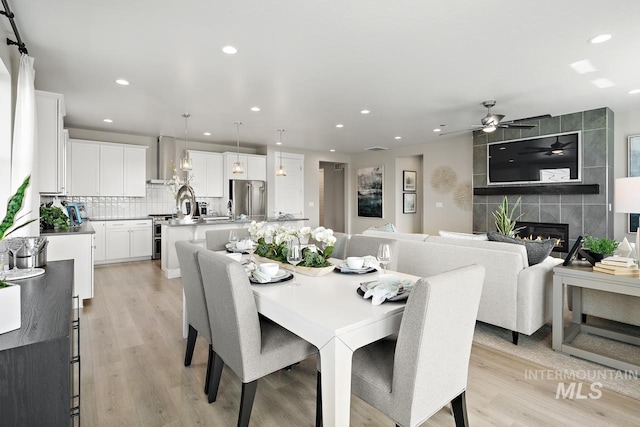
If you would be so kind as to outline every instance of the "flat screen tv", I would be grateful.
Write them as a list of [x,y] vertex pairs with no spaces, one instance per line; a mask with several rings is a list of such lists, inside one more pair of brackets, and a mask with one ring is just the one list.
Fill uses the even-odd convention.
[[558,183],[581,182],[581,132],[569,132],[530,138],[489,143],[487,151],[488,179],[488,185],[515,183],[522,184]]

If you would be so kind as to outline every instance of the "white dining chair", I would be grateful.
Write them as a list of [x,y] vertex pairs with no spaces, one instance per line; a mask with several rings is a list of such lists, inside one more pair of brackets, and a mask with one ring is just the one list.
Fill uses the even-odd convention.
[[[225,229],[223,230],[210,230],[205,233],[206,247],[208,250],[215,251],[226,250],[226,245],[229,241],[230,229]],[[249,233],[248,229],[241,228],[239,229],[235,229],[237,236],[239,240],[244,240],[249,238]]]
[[213,351],[210,324],[197,254],[205,250],[199,246],[185,241],[180,241],[175,244],[181,272],[182,280],[187,310],[188,332],[187,342],[184,366],[190,366],[198,334],[202,335],[209,343],[209,350],[204,390],[205,394],[209,393],[211,371],[213,360]]
[[378,247],[382,244],[389,244],[391,251],[391,260],[387,265],[387,269],[394,271],[396,270],[398,262],[398,253],[399,241],[394,239],[362,235],[352,235],[347,244],[346,249],[346,257],[358,257],[370,255],[371,256],[376,257],[378,252]]
[[208,251],[198,254],[208,308],[213,343],[214,359],[212,381],[208,395],[215,401],[224,363],[242,380],[242,390],[238,420],[238,426],[248,426],[257,386],[258,379],[303,360],[317,353],[317,348],[291,332],[275,323],[259,316],[250,284],[246,273],[240,264],[223,255]]
[[[411,292],[406,305],[397,339],[383,339],[356,350],[353,355],[352,366],[352,393],[390,417],[398,426],[413,427],[421,424],[447,404],[451,403],[456,426],[468,426],[466,406],[466,391],[469,360],[476,319],[484,277],[484,267],[477,265],[471,265],[418,280]],[[316,425],[322,425],[321,417],[317,416]],[[318,396],[321,397],[320,378],[318,384]],[[321,398],[317,404],[321,408]]]

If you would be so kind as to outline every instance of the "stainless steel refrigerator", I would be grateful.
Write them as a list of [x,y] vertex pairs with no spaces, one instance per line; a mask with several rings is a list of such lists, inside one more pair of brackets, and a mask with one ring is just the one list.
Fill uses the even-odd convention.
[[265,181],[247,180],[230,180],[230,197],[232,202],[233,218],[236,218],[243,214],[256,221],[261,221],[266,219],[266,202],[267,198]]

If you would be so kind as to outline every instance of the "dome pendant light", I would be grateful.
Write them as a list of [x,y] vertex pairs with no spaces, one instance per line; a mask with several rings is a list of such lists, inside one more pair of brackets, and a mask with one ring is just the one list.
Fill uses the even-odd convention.
[[239,157],[239,133],[240,125],[243,124],[239,121],[237,121],[233,123],[235,123],[237,127],[237,161],[233,164],[232,171],[233,174],[243,174],[244,172],[244,168],[242,162],[240,162]]
[[192,169],[192,163],[187,150],[187,137],[188,133],[187,126],[187,121],[190,116],[190,114],[189,113],[185,113],[181,115],[183,116],[185,120],[185,143],[184,156],[181,160],[180,165],[180,169],[183,171],[191,171]]
[[[287,175],[283,165],[282,162],[282,151],[280,151],[280,164],[276,172],[276,176],[285,176]],[[282,142],[282,133],[286,130],[282,129],[278,129],[278,131],[280,135],[280,142]]]

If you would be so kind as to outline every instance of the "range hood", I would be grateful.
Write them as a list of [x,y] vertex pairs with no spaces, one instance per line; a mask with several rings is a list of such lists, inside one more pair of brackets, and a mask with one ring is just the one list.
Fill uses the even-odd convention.
[[179,160],[182,154],[178,147],[175,137],[165,136],[159,136],[157,140],[156,163],[156,177],[147,182],[151,184],[165,184],[173,178],[173,168],[179,164]]

